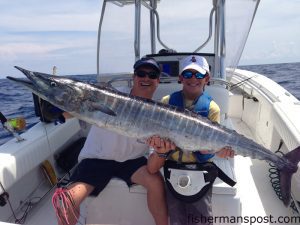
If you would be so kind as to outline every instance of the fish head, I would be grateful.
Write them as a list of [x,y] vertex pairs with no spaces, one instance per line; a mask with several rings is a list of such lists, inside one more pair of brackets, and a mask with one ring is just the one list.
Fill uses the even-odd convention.
[[81,100],[82,93],[82,89],[78,88],[78,86],[80,83],[65,77],[55,76],[43,73],[36,72],[30,71],[19,67],[15,67],[25,74],[29,81],[27,80],[11,77],[7,77],[7,78],[25,86],[30,89],[33,93],[37,95],[41,98],[62,109],[66,111],[71,112],[77,111],[78,107],[78,104]]

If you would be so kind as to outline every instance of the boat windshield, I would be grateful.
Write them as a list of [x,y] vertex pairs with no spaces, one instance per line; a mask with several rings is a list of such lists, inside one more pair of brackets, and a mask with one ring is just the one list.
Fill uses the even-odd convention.
[[[258,5],[260,1],[258,0],[230,0],[226,2],[226,68],[235,69],[238,65],[241,56],[245,46],[251,26],[252,26],[252,22],[255,16]],[[230,80],[232,75],[227,73],[227,79]]]
[[[174,50],[178,52],[188,52],[213,53],[219,55],[216,60],[223,60],[221,66],[233,69],[237,67],[240,58],[245,45],[258,4],[260,0],[229,0],[225,1],[225,20],[215,18],[220,17],[218,10],[221,0],[187,0],[183,1],[165,0],[158,1],[156,10],[159,16],[155,23],[158,28],[155,32],[155,37],[158,33],[162,43],[158,42],[156,36],[155,47],[151,46],[150,11],[147,7],[150,3],[149,1],[142,1],[141,11],[140,40],[140,57],[144,55],[158,53],[159,50],[166,47]],[[119,0],[117,4],[107,4],[103,24],[101,36],[100,61],[100,72],[131,72],[133,63],[136,58],[135,51],[135,11],[136,7],[133,3],[120,7]],[[217,40],[215,35],[222,33],[225,35]],[[225,22],[224,31],[222,25],[224,20]],[[210,15],[212,15],[212,20],[210,26]],[[128,3],[135,1],[124,1]],[[212,37],[209,38],[211,30]],[[220,24],[221,28],[216,29]],[[230,75],[226,75],[230,80]]]

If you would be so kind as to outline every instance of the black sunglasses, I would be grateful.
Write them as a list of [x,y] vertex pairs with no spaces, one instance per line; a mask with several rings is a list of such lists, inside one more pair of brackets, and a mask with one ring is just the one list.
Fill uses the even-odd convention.
[[154,71],[148,72],[141,70],[137,70],[136,72],[135,70],[135,75],[136,75],[141,78],[143,78],[147,76],[151,79],[158,79],[160,74],[159,72]]

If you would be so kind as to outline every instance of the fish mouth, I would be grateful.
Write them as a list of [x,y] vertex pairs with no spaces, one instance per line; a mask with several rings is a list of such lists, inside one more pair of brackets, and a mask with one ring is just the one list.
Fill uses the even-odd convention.
[[48,74],[30,71],[17,66],[15,66],[15,68],[21,71],[28,79],[28,80],[21,78],[17,78],[9,76],[6,78],[22,85],[23,85],[29,89],[35,94],[39,95],[40,97],[44,96],[44,95],[47,91],[48,86],[47,86],[50,80],[49,78],[52,77]]
[[[14,66],[15,68],[19,70],[31,81],[33,81],[33,76],[34,76],[33,72],[27,70],[17,66]],[[16,81],[18,82],[18,80],[13,80]]]
[[32,81],[23,79],[24,78],[17,78],[9,76],[6,77],[6,78],[15,82],[26,86],[31,89],[34,89],[34,85],[33,85]]

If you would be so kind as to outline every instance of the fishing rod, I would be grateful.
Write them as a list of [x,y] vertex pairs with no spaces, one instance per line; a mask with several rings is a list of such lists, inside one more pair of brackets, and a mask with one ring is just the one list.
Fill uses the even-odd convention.
[[257,75],[253,75],[253,76],[243,80],[237,83],[230,86],[230,90],[232,90],[242,85],[242,84],[256,76]]

